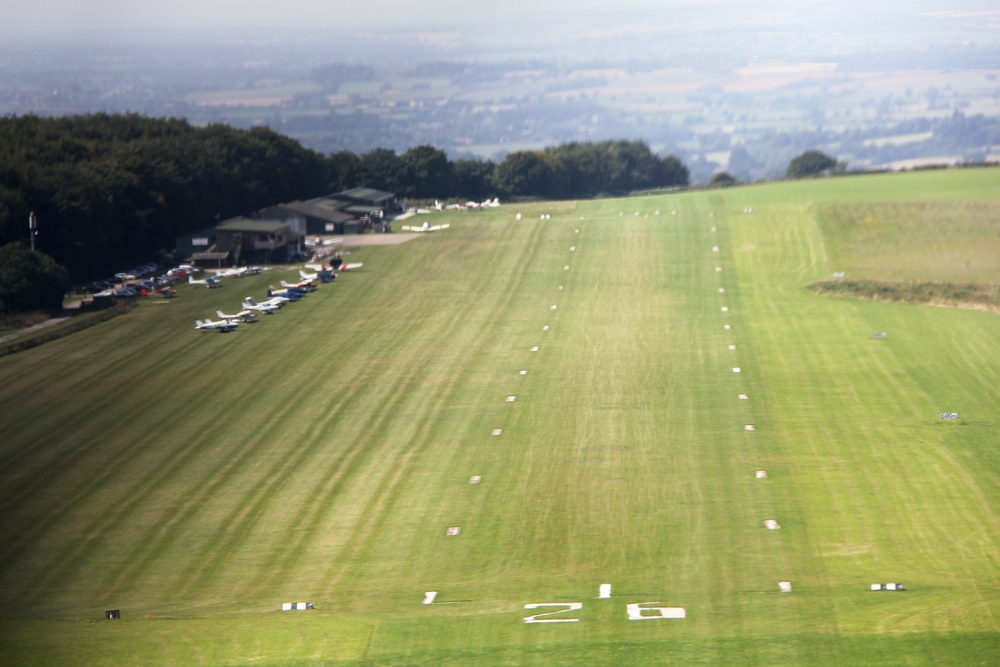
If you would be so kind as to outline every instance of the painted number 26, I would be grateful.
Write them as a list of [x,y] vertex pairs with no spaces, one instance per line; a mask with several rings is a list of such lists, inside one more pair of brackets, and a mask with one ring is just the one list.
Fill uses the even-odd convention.
[[[631,603],[626,606],[628,620],[635,620],[680,619],[686,618],[686,609],[682,607],[663,607],[645,606],[659,604],[658,602]],[[528,624],[579,622],[579,618],[552,617],[556,615],[576,611],[582,608],[583,603],[579,602],[569,603],[533,603],[524,605],[526,610],[554,607],[561,608],[553,611],[538,613],[524,617],[524,622]]]

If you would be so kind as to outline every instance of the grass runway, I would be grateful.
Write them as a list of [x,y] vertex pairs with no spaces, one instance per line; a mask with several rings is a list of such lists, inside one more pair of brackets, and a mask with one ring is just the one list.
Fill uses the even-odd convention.
[[[488,212],[438,214],[452,228],[402,245],[362,249],[363,269],[230,335],[194,331],[193,321],[262,293],[275,274],[226,281],[221,290],[187,289],[168,305],[146,304],[122,317],[0,361],[0,596],[0,665],[592,665],[596,664],[813,665],[991,665],[1000,661],[1000,317],[994,313],[827,298],[803,287],[845,269],[854,277],[999,281],[992,216],[1000,196],[1000,170],[965,170],[829,179],[646,198],[507,206]],[[526,604],[582,602],[574,623],[525,625]],[[649,602],[686,609],[686,619],[630,621],[625,605]],[[942,261],[927,261],[944,230],[935,217],[962,222],[961,238]],[[870,592],[871,582],[905,582],[906,593]],[[313,601],[311,612],[280,612],[282,602]],[[110,608],[122,609],[122,622],[100,621]],[[596,599],[601,583],[612,583],[612,599]],[[438,591],[438,604],[421,605],[424,591]],[[958,422],[941,422],[941,412],[959,412]],[[778,581],[791,581],[793,593],[778,593]]]

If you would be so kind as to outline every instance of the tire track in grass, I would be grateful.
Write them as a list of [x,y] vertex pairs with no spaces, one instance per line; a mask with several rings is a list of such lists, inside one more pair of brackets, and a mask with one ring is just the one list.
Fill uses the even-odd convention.
[[[193,480],[191,485],[197,491],[183,494],[187,501],[194,500],[188,514],[195,512],[199,504],[209,497],[216,488],[222,488],[229,479],[239,471],[242,463],[258,458],[262,448],[273,441],[273,431],[279,428],[286,413],[292,410],[301,396],[300,393],[283,406],[279,404],[273,406],[263,420],[277,425],[269,431],[260,434],[256,445],[236,444],[235,450],[242,450],[241,456],[227,457],[217,466],[207,469],[204,474]],[[85,534],[98,535],[82,546],[65,555],[63,562],[74,561],[82,555],[81,551],[92,546],[106,535],[108,526],[121,524],[142,509],[142,504],[137,501],[152,497],[164,485],[176,480],[182,470],[186,468],[196,470],[198,466],[183,455],[174,455],[175,462],[166,475],[152,473],[132,486],[121,488],[121,494],[129,500],[120,504],[121,510],[112,513],[107,521],[97,520],[86,529]],[[232,414],[230,421],[240,421],[242,412],[240,408],[244,397],[234,394],[228,408],[220,409],[217,414]],[[275,358],[268,364],[259,366],[260,373],[266,377],[285,369],[286,362],[284,358]],[[147,542],[160,528],[151,526],[139,551],[151,548]],[[308,387],[302,387],[301,393],[309,391]],[[183,453],[199,448],[194,446]],[[136,559],[140,554],[132,554]],[[206,482],[215,479],[214,483]],[[268,344],[262,341],[260,345]]]
[[[202,490],[199,486],[198,500],[192,503],[189,510],[166,526],[155,531],[158,535],[148,537],[149,542],[127,560],[137,564],[131,570],[138,572],[149,569],[201,509],[201,505],[225,490],[245,466],[262,459],[262,448],[276,440],[275,436],[285,431],[289,418],[300,410],[299,406],[304,397],[314,390],[304,382],[300,391],[285,402],[280,412],[276,410],[264,421],[271,426],[260,432],[257,445],[246,452],[220,476],[206,475],[212,482]],[[189,560],[201,564],[214,553],[216,560],[233,551],[232,545],[242,542],[273,499],[286,485],[298,466],[323,445],[315,440],[310,447],[296,449],[294,455],[277,461],[266,470],[254,474],[260,478],[248,488],[234,504],[234,509],[220,522],[224,527],[221,534],[206,542],[198,557]],[[346,399],[340,402],[327,418],[327,422],[335,422],[351,412],[364,397],[359,394],[348,394]],[[187,568],[178,574],[181,578],[193,576],[188,571],[192,569],[209,571],[213,569],[200,564]],[[128,584],[124,572],[118,579],[124,585]],[[372,386],[389,385],[376,379]],[[358,373],[365,372],[365,365],[358,364]],[[385,368],[379,377],[384,377],[390,370]],[[276,370],[284,366],[282,362],[276,362]],[[187,584],[179,583],[182,588]]]
[[[332,497],[321,489],[330,483],[328,477],[304,497],[316,499],[302,503],[293,520],[287,522],[284,535],[273,540],[279,545],[249,585],[251,589],[258,589],[265,584],[262,579],[270,579],[269,586],[274,587],[278,578],[285,577],[295,566],[304,551],[302,547],[315,532],[317,523],[323,518],[317,515],[316,508],[328,505]],[[412,399],[432,368],[439,364],[435,357],[427,356],[421,366],[414,368],[407,383],[402,387],[390,382],[376,383],[376,386],[392,387],[396,397],[390,404],[383,400],[367,401],[367,405],[378,406],[377,417],[373,426],[366,427],[364,437],[355,439],[351,452],[363,452],[363,456],[357,457],[349,453],[354,468],[359,469],[378,452],[369,443],[381,440],[385,434],[390,433],[398,416],[397,408]],[[257,523],[274,501],[273,497],[285,484],[291,475],[315,453],[325,448],[326,438],[313,436],[311,445],[286,466],[279,482],[269,486],[266,492],[260,495],[248,511],[238,510],[224,523],[235,521],[237,514],[241,517],[239,523],[227,531],[245,537],[251,533]],[[219,569],[236,553],[231,549],[216,549],[214,558],[199,579],[190,584],[188,588],[198,588],[212,571]],[[468,319],[467,313],[457,310],[449,319],[438,324],[432,338],[436,340],[446,337]],[[478,286],[481,293],[492,291],[492,274]],[[302,530],[303,519],[309,515],[313,517],[309,528]],[[233,537],[222,537],[220,543],[234,542]],[[332,467],[335,471],[343,461],[341,456]],[[339,420],[339,416],[326,421],[332,424]],[[351,476],[339,476],[342,481]],[[475,303],[482,303],[478,297]]]
[[[419,430],[425,432],[406,453],[397,457],[379,490],[366,505],[363,515],[372,518],[364,524],[357,526],[343,553],[331,566],[322,578],[322,586],[327,596],[345,578],[351,578],[370,560],[365,556],[376,548],[376,543],[414,470],[414,466],[406,464],[424,453],[433,441],[431,427],[460,391],[459,374],[454,374],[454,379],[443,389],[434,405],[422,418]],[[508,278],[498,305],[488,310],[493,315],[488,334],[479,335],[476,344],[457,357],[452,366],[460,368],[467,367],[482,355],[505,324],[506,315],[513,306],[527,277],[527,269],[540,252],[544,227],[536,222],[536,231],[529,262],[518,258],[514,265],[515,270],[506,274]],[[517,252],[518,248],[503,247],[505,253]],[[336,563],[341,559],[345,564]]]

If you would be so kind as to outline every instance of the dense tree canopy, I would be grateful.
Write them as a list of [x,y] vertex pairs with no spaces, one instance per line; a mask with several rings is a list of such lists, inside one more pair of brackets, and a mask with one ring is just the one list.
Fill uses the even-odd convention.
[[811,150],[805,152],[791,160],[787,169],[786,175],[790,178],[800,178],[822,174],[834,170],[838,164],[836,159],[818,150]]
[[[0,118],[0,244],[26,239],[28,214],[34,210],[39,218],[39,248],[67,267],[77,281],[148,259],[159,250],[172,249],[176,237],[206,227],[216,221],[284,202],[315,197],[364,185],[416,199],[453,198],[481,200],[498,196],[568,198],[626,194],[633,190],[688,184],[688,169],[675,157],[660,158],[642,141],[575,142],[538,151],[518,151],[498,163],[474,159],[449,160],[443,150],[426,145],[414,147],[399,156],[391,149],[377,148],[359,156],[346,150],[325,157],[265,127],[239,131],[223,124],[197,128],[180,119],[152,119],[135,114],[118,115],[98,114],[57,118],[29,116]],[[329,71],[316,76],[361,76],[363,72]]]
[[31,250],[21,243],[11,243],[0,247],[0,316],[39,310],[55,311],[61,308],[63,297],[70,284],[68,271],[46,254]]

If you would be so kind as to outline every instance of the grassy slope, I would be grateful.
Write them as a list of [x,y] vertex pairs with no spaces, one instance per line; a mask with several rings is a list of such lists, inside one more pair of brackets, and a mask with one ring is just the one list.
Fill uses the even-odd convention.
[[[244,278],[217,291],[200,290],[0,361],[0,404],[9,406],[0,427],[0,588],[9,604],[0,625],[0,660],[42,663],[284,664],[329,660],[442,664],[734,663],[741,664],[985,663],[997,653],[1000,459],[995,453],[999,332],[995,314],[823,299],[800,288],[834,270],[809,203],[996,198],[999,173],[985,170],[803,182],[642,200],[522,207],[527,217],[517,224],[510,208],[456,220],[450,231],[401,246],[364,250],[365,269],[232,336],[196,333],[189,322],[260,288],[272,277]],[[579,623],[528,627],[520,622],[525,602],[584,601]],[[652,600],[688,607],[687,621],[628,622],[624,604]],[[270,611],[289,600],[313,600],[318,611],[291,617]],[[897,580],[910,585],[906,594],[869,594],[868,583]],[[127,623],[74,623],[121,606]],[[419,605],[424,590],[436,590],[455,605]],[[601,582],[614,583],[614,600],[592,601]],[[674,206],[677,216],[617,215]],[[959,424],[939,424],[938,411],[960,412]],[[781,578],[793,581],[793,595],[772,594]],[[764,518],[778,518],[782,531],[765,531]],[[753,480],[754,468],[768,468],[770,480]],[[449,525],[463,526],[459,537],[443,536]]]

